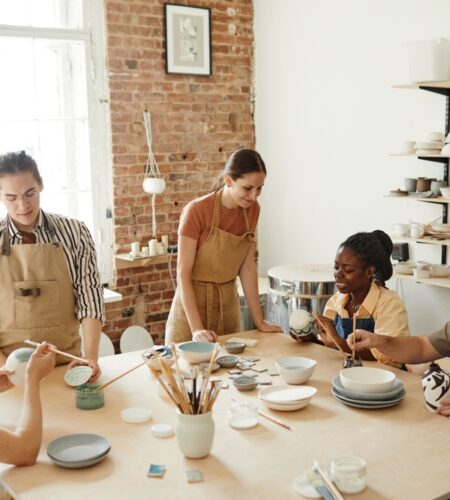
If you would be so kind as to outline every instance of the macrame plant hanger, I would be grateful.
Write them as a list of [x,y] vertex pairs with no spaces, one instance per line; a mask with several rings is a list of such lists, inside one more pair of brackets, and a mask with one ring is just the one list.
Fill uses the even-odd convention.
[[157,230],[156,213],[155,206],[156,195],[161,193],[164,191],[166,184],[160,172],[154,157],[152,147],[151,114],[146,108],[143,113],[143,118],[147,144],[148,148],[148,154],[145,172],[145,177],[143,183],[143,190],[147,193],[152,195],[152,234],[153,238],[156,238]]

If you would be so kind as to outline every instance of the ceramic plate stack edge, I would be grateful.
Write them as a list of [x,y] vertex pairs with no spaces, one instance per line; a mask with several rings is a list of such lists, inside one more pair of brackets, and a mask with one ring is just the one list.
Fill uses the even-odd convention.
[[101,436],[93,434],[71,434],[56,439],[47,445],[47,454],[54,463],[65,468],[82,468],[91,466],[103,460],[109,452],[111,448],[109,441],[105,438]]
[[340,380],[339,375],[332,380],[332,393],[334,398],[347,405],[358,408],[367,409],[378,409],[387,408],[399,404],[403,399],[406,394],[402,382],[396,378],[392,390],[375,394],[361,393],[344,388]]
[[293,411],[298,410],[306,406],[317,391],[315,387],[307,386],[296,387],[288,386],[274,386],[259,390],[259,398],[268,408],[280,411]]

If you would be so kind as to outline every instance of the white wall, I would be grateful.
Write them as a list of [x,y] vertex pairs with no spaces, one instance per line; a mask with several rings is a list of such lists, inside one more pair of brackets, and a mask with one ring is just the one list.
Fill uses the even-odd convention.
[[[392,222],[413,220],[427,223],[441,214],[440,207],[411,200],[383,198],[392,189],[403,186],[403,178],[419,175],[442,178],[442,165],[409,158],[389,157],[403,141],[424,139],[429,131],[444,131],[445,98],[425,91],[392,89],[392,84],[409,82],[407,42],[445,37],[450,38],[450,1],[440,0],[254,0],[255,14],[256,80],[256,128],[257,146],[268,166],[268,176],[261,199],[262,211],[260,225],[260,275],[274,266],[292,263],[332,263],[338,244],[353,232],[380,228],[389,232]],[[399,290],[407,303],[412,333],[418,334],[437,329],[450,318],[450,290],[392,280],[389,286]],[[422,246],[412,257],[440,262],[440,247]]]

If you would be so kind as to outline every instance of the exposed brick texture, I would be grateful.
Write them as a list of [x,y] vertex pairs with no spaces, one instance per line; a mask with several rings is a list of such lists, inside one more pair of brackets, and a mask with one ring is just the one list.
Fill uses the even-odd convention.
[[[164,2],[157,0],[105,0],[107,35],[107,63],[109,75],[113,164],[115,253],[129,251],[131,241],[139,241],[143,246],[151,237],[151,199],[142,189],[147,152],[142,117],[144,109],[150,109],[152,117],[153,149],[156,160],[167,185],[165,192],[156,198],[158,234],[169,234],[170,244],[176,244],[178,222],[181,209],[188,201],[207,192],[216,176],[222,169],[229,154],[238,147],[254,147],[253,94],[253,8],[251,0],[206,1],[196,0],[191,4],[211,8],[212,30],[212,77],[165,74],[164,23]],[[116,344],[123,330],[130,325],[142,325],[150,331],[155,341],[163,341],[165,322],[174,292],[169,276],[167,264],[158,264],[153,266],[119,270],[112,288],[123,294],[123,301],[107,305],[107,324],[104,330]],[[190,2],[177,0],[188,6]]]

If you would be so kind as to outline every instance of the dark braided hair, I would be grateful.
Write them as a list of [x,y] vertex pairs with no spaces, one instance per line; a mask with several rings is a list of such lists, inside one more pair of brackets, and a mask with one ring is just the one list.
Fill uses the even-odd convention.
[[340,248],[344,247],[349,248],[355,252],[361,259],[363,264],[366,268],[370,266],[374,266],[376,271],[373,279],[377,281],[383,286],[385,286],[385,282],[391,278],[393,273],[392,263],[390,259],[393,249],[393,244],[391,239],[383,230],[376,230],[371,232],[360,232],[350,236],[340,245]]

